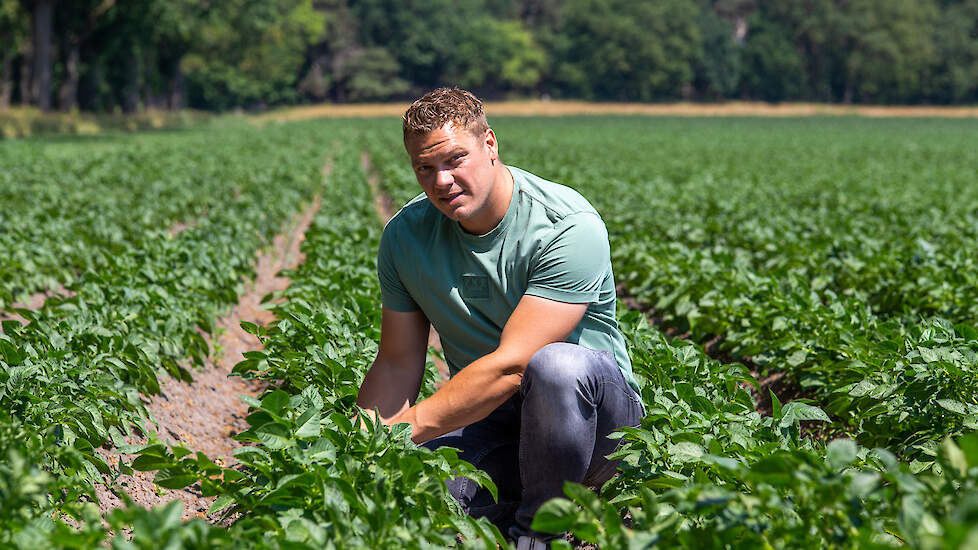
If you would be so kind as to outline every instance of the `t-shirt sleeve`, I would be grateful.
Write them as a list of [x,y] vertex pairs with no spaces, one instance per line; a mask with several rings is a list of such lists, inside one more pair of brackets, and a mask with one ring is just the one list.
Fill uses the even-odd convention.
[[381,289],[382,301],[383,306],[395,311],[408,312],[420,309],[405,287],[398,273],[395,259],[396,251],[394,229],[389,224],[382,234],[378,255],[378,277]]
[[555,236],[538,254],[531,267],[526,294],[568,303],[587,303],[597,301],[604,278],[610,264],[610,251],[607,232],[603,222],[596,214],[584,212],[567,216],[554,227]]

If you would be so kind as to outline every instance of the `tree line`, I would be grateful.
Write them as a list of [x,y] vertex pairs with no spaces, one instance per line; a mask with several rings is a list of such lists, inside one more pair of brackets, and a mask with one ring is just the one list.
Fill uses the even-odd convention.
[[0,109],[16,103],[46,110],[134,111],[188,107],[217,110],[325,101],[344,102],[404,99],[445,83],[467,87],[489,98],[542,97],[621,101],[712,100],[728,99],[876,103],[978,103],[978,0],[30,0],[0,0]]

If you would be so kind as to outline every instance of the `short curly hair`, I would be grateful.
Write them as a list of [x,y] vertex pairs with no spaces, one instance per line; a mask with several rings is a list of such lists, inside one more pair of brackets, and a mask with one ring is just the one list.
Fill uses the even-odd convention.
[[409,138],[424,136],[448,123],[467,130],[473,135],[480,137],[489,129],[482,101],[469,91],[453,87],[441,87],[424,95],[411,104],[402,117],[403,137],[406,143]]

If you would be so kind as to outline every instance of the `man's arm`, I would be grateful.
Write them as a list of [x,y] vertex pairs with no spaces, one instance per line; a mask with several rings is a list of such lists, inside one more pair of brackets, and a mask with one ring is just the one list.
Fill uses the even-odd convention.
[[382,313],[381,339],[377,356],[367,373],[359,391],[357,405],[369,411],[377,409],[384,424],[391,424],[391,419],[409,408],[417,399],[424,373],[429,327],[429,321],[421,311],[399,312],[383,307]]
[[[412,440],[417,443],[424,442],[484,418],[519,389],[524,371],[532,355],[547,344],[563,341],[574,329],[583,317],[588,304],[565,303],[525,294],[503,328],[499,348],[471,363],[429,398],[413,406],[404,407],[391,417],[382,414],[385,424],[408,423],[412,426]],[[414,397],[419,390],[414,387]]]

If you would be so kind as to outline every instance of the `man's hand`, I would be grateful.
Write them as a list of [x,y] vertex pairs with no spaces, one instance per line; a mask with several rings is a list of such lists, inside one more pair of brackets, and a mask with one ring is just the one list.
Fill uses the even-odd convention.
[[359,416],[359,428],[362,430],[368,430],[371,423],[375,423],[380,420],[382,424],[383,423],[376,409],[366,409],[363,411],[363,415]]
[[357,404],[372,414],[373,409],[377,409],[381,421],[385,424],[392,424],[391,419],[409,408],[417,400],[424,372],[429,328],[429,322],[422,312],[396,312],[385,307],[382,311],[382,329],[379,351],[360,388]]
[[[565,340],[584,316],[588,304],[570,304],[528,295],[523,297],[504,327],[498,348],[493,352],[473,362],[451,379],[431,397],[413,406],[404,406],[391,417],[380,411],[385,424],[408,423],[412,426],[412,440],[419,444],[484,418],[519,390],[524,370],[533,354],[546,345]],[[418,385],[423,372],[424,352],[422,347]],[[412,391],[415,399],[420,387],[415,384]],[[427,323],[425,323],[425,339],[427,335]]]

